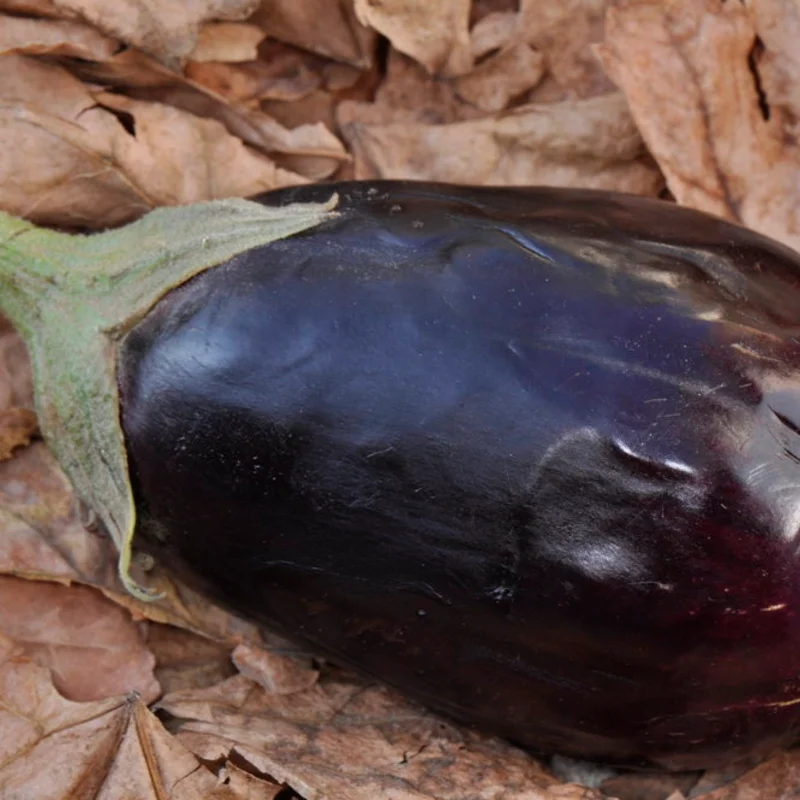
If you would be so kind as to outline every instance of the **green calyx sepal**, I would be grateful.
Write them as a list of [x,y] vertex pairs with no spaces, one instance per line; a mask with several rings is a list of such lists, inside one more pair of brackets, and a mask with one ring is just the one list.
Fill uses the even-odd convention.
[[119,551],[119,573],[124,586],[140,600],[154,600],[157,595],[133,582],[130,571],[136,510],[130,481],[116,376],[117,345],[166,293],[201,272],[246,251],[315,227],[335,215],[336,196],[326,203],[271,207],[244,200],[223,200],[176,208],[160,208],[124,228],[88,236],[53,232],[0,212],[0,307],[25,339],[32,361],[37,413],[43,435],[81,498],[101,518]]

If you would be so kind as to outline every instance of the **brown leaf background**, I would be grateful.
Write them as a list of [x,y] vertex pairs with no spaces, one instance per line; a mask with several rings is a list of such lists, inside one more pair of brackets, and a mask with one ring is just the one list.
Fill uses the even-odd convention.
[[[0,208],[47,225],[88,230],[123,224],[157,206],[252,194],[281,186],[335,178],[411,178],[485,184],[541,184],[598,187],[666,197],[746,224],[799,248],[800,4],[792,0],[214,0],[0,0]],[[548,800],[775,799],[793,796],[800,785],[799,752],[787,751],[760,765],[741,763],[708,774],[636,775],[558,758],[547,762],[443,721],[385,689],[313,660],[296,647],[211,604],[144,557],[135,564],[139,581],[163,590],[164,600],[145,606],[127,595],[117,581],[112,546],[79,502],[37,433],[25,349],[5,322],[0,328],[0,796],[4,798],[301,798],[423,800]]]

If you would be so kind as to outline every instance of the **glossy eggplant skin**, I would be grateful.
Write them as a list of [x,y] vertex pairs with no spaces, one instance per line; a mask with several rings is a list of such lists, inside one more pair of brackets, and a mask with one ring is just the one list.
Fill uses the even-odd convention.
[[[785,247],[724,221],[657,201],[588,190],[472,188],[393,182],[338,184],[340,217],[314,230],[242,255],[169,293],[125,340],[118,364],[126,436],[142,523],[139,535],[169,552],[219,600],[450,715],[535,749],[622,764],[685,769],[708,767],[792,741],[800,725],[800,258]],[[260,198],[267,204],[328,199],[332,186],[317,185],[282,191]]]

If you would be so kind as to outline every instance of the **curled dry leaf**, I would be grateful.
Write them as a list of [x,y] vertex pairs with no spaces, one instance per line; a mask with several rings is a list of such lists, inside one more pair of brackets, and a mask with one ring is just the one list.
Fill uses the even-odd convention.
[[308,689],[317,681],[319,674],[304,657],[299,658],[287,653],[281,653],[277,649],[267,650],[262,647],[254,647],[246,642],[237,646],[232,654],[232,661],[241,674],[254,681],[270,692],[278,694],[291,694]]
[[786,800],[796,792],[796,788],[800,783],[800,749],[795,749],[778,755],[747,773],[732,784],[701,795],[696,795],[696,800]]
[[228,763],[220,769],[219,778],[233,793],[237,799],[246,800],[272,800],[282,793],[284,787],[273,782],[264,780],[245,771],[233,764]]
[[765,120],[750,61],[757,34],[747,10],[739,3],[723,3],[718,0],[675,0],[668,5],[654,0],[622,0],[609,11],[606,43],[597,49],[607,70],[625,93],[640,130],[665,175],[671,191],[680,203],[735,220],[800,249],[800,164],[797,147],[788,131],[793,122],[778,110]]
[[[335,130],[337,126],[335,112],[338,102],[335,94],[324,89],[316,89],[294,100],[273,99],[263,99],[259,105],[265,113],[284,127],[292,129],[320,122],[329,130]],[[307,164],[304,160],[296,161],[294,165],[298,173],[306,175],[308,169],[318,170],[322,165],[326,171],[322,177],[330,177],[336,172],[335,178],[341,178],[342,170],[351,169],[352,161],[348,156],[328,163],[332,166],[335,162],[335,169],[329,171],[324,162],[314,161]]]
[[164,693],[168,693],[189,688],[203,688],[219,682],[235,674],[236,670],[231,660],[231,651],[234,644],[214,641],[178,627],[151,622],[147,627],[147,646],[156,659],[156,675]]
[[386,73],[375,95],[373,102],[346,100],[338,105],[337,112],[338,123],[344,129],[351,123],[384,125],[395,123],[409,123],[416,122],[430,125],[450,123],[484,116],[482,112],[459,97],[456,88],[457,82],[438,79],[428,74],[423,67],[413,60],[395,50],[391,50],[387,62]]
[[61,67],[10,54],[0,58],[0,207],[43,224],[84,225],[92,228],[123,223],[158,205],[190,203],[220,197],[246,195],[303,181],[300,177],[281,169],[228,133],[222,124],[161,104],[142,102],[104,92],[94,94]]
[[72,64],[73,71],[85,80],[124,90],[132,97],[175,107],[189,112],[193,115],[220,121],[232,135],[239,138],[246,144],[272,157],[281,166],[312,180],[319,180],[332,174],[348,157],[344,147],[337,137],[322,123],[316,122],[288,129],[266,114],[246,104],[230,103],[209,89],[168,70],[139,51],[131,50],[115,56],[108,61],[98,64]]
[[38,434],[38,422],[33,409],[32,384],[27,355],[23,342],[4,318],[0,317],[0,462],[9,459],[17,448],[27,446],[33,437]]
[[[521,0],[517,35],[544,54],[554,87],[541,87],[548,91],[550,100],[573,98],[586,98],[608,93],[613,87],[592,50],[592,44],[602,41],[604,32],[604,13],[613,0],[560,0],[556,2],[543,2],[539,0]],[[545,96],[539,96],[537,91],[530,99],[545,100]]]
[[475,60],[481,59],[493,51],[505,48],[512,40],[517,30],[519,18],[517,11],[494,11],[481,18],[473,27],[470,33],[472,55]]
[[213,20],[238,21],[246,19],[257,7],[259,0],[114,0],[55,0],[56,6],[78,14],[108,35],[135,46],[172,68],[180,67],[185,62],[196,45],[202,23]]
[[38,421],[35,413],[29,408],[13,407],[0,411],[0,461],[6,460],[12,457],[15,448],[26,446],[30,443],[31,439],[38,431]]
[[706,794],[731,784],[756,767],[763,763],[763,759],[756,757],[735,760],[719,768],[705,771],[701,776],[689,794],[691,799],[702,798]]
[[[160,800],[166,797],[172,800],[251,800],[245,792],[251,788],[241,784],[238,789],[220,780],[196,760],[180,743],[177,739],[166,731],[158,720],[141,701],[137,701],[132,708],[129,720],[117,749],[107,769],[106,792],[98,795],[98,800],[126,800],[131,797],[144,800]],[[255,800],[275,797],[274,792],[255,794]]]
[[792,135],[800,121],[800,50],[797,45],[800,40],[800,5],[792,0],[748,0],[745,6],[754,24],[764,50],[754,49],[753,68],[765,95],[764,100],[771,112],[779,115],[787,132]]
[[698,781],[699,773],[644,773],[629,772],[619,774],[602,781],[599,787],[604,794],[622,800],[664,800],[671,798],[678,800],[688,797]]
[[660,173],[646,157],[643,143],[621,94],[613,94],[582,101],[525,106],[500,115],[446,125],[428,125],[417,123],[380,125],[341,120],[344,133],[356,156],[356,176],[360,178],[401,178],[438,180],[459,183],[523,185],[530,184],[576,186],[614,189],[642,194],[656,194],[661,186]]
[[507,107],[512,99],[532,89],[541,79],[545,72],[544,57],[524,43],[520,43],[489,57],[468,74],[456,80],[457,91],[461,97],[481,110],[487,112],[497,112]]
[[174,693],[164,698],[158,706],[178,718],[178,738],[191,750],[208,761],[226,758],[232,753],[308,798],[326,797],[365,800],[385,797],[397,800],[462,800],[467,796],[491,800],[599,800],[599,793],[581,787],[560,784],[532,758],[507,744],[454,728],[387,691],[334,671],[306,691],[286,696],[267,692],[241,675],[209,689]]
[[469,31],[470,0],[438,0],[434,3],[427,0],[354,0],[356,14],[361,22],[386,36],[395,48],[417,60],[431,73],[452,76],[467,73],[473,64]]
[[36,16],[59,19],[68,18],[73,18],[77,15],[56,5],[55,0],[0,0],[0,12],[9,12],[13,14]]
[[[186,70],[186,77],[235,105],[246,105],[250,108],[265,108],[264,102],[277,101],[288,110],[317,90],[323,90],[333,99],[334,93],[349,91],[360,81],[363,73],[354,67],[329,61],[271,39],[259,46],[259,60],[240,64],[214,62],[210,63],[188,62]],[[306,115],[302,122],[288,126],[325,121],[319,115]]]
[[34,797],[40,800],[97,795],[106,776],[108,765],[129,722],[133,700],[119,697],[91,703],[74,703],[61,697],[51,683],[47,670],[24,658],[19,650],[10,640],[0,637],[0,787],[0,796],[12,798]]
[[115,40],[103,35],[94,28],[84,23],[67,20],[37,19],[0,15],[0,55],[11,52],[26,53],[30,55],[60,55],[100,61],[110,58],[119,47]]
[[91,95],[80,82],[58,67],[18,55],[0,56],[0,205],[9,212],[27,216],[42,224],[83,225],[88,224],[113,225],[138,216],[150,208],[150,204],[131,186],[126,177],[107,162],[108,149],[98,145],[106,136],[106,144],[116,128],[126,133],[117,120],[98,111]]
[[33,390],[30,364],[24,343],[6,318],[0,315],[0,410],[9,410],[16,407],[22,407],[33,409]]
[[370,67],[376,38],[374,33],[359,22],[353,10],[353,0],[262,0],[261,6],[250,19],[250,23],[258,25],[270,36],[279,40],[332,59],[364,68]]
[[133,133],[115,131],[111,150],[119,167],[154,206],[192,203],[214,198],[247,196],[279,187],[303,182],[300,176],[279,168],[272,161],[248,148],[240,141],[228,133],[223,125],[215,120],[200,118],[165,104],[142,102],[111,93],[98,93],[93,96],[101,107],[121,114],[134,128]]
[[191,81],[224,98],[226,102],[258,110],[260,100],[280,100],[292,103],[307,96],[319,87],[322,78],[299,61],[284,60],[278,58],[269,63],[258,61],[242,64],[213,62],[209,63],[188,62],[185,74]]
[[151,702],[161,695],[161,689],[153,673],[155,659],[145,644],[140,626],[133,622],[129,613],[94,589],[79,586],[67,587],[45,582],[24,580],[8,576],[0,576],[0,607],[4,610],[0,622],[0,631],[15,642],[23,654],[38,664],[49,669],[56,689],[67,699],[78,701],[91,701],[136,691],[145,702]]
[[115,555],[109,539],[98,532],[87,531],[79,517],[79,509],[68,482],[43,443],[38,442],[18,452],[13,459],[0,463],[0,528],[4,532],[0,539],[0,573],[60,582],[66,584],[76,581],[101,587],[114,585]]
[[201,28],[197,43],[189,58],[196,62],[244,62],[258,59],[258,45],[265,35],[261,29],[253,25],[242,23],[208,23]]

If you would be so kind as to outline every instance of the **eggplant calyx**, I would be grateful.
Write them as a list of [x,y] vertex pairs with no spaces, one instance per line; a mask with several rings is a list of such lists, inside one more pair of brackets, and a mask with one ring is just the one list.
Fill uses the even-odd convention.
[[153,590],[139,586],[130,575],[136,513],[120,416],[120,402],[116,378],[117,345],[169,290],[245,251],[309,229],[333,217],[338,198],[334,195],[328,202],[271,207],[244,200],[223,200],[176,208],[160,208],[124,228],[87,236],[53,232],[0,212],[0,307],[26,341],[32,362],[37,414],[42,432],[77,493],[102,519],[119,552],[118,571],[124,587],[139,600],[153,601],[159,597]]

